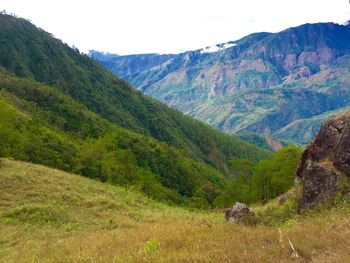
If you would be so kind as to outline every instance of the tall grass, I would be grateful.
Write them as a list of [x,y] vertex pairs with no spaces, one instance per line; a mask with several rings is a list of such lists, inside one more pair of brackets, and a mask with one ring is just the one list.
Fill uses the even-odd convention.
[[[281,211],[276,202],[263,208],[255,207],[261,219],[270,213],[272,215],[268,221],[259,221],[255,226],[227,224],[222,213],[210,212],[190,211],[157,203],[132,190],[108,185],[77,176],[31,164],[6,160],[2,160],[0,166],[0,262],[222,262],[350,262],[350,227],[349,208],[345,206],[336,209],[316,211],[302,216],[293,213],[286,220],[285,215],[291,212],[292,206]],[[289,240],[299,255],[295,259]]]

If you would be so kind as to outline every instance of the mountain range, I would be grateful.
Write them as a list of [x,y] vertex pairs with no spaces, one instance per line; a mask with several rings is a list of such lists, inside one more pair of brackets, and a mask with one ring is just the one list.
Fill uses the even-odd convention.
[[300,144],[307,144],[315,135],[322,121],[329,116],[343,110],[350,105],[350,26],[331,23],[319,23],[315,24],[306,24],[276,33],[254,33],[239,40],[178,54],[147,54],[120,56],[91,50],[90,55],[118,76],[130,82],[141,91],[188,115],[205,122],[229,134],[252,133],[264,134],[271,137]]

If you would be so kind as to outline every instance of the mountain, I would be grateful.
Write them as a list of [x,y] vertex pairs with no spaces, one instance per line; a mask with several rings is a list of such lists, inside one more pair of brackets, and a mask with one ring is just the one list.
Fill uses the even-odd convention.
[[209,163],[219,168],[231,155],[248,154],[257,151],[257,159],[259,154],[258,149],[239,140],[226,136],[204,124],[185,116],[181,113],[171,109],[153,99],[143,95],[126,82],[115,77],[107,71],[94,60],[54,38],[49,33],[37,28],[25,19],[20,19],[6,15],[0,15],[0,65],[8,71],[13,73],[18,77],[29,77],[39,82],[52,86],[83,104],[90,110],[117,125],[167,143],[178,148],[184,149],[192,157]]
[[195,205],[193,195],[204,186],[215,191],[222,191],[226,176],[234,172],[227,162],[233,158],[246,158],[254,162],[270,156],[270,152],[224,134],[206,125],[164,105],[157,101],[144,95],[125,82],[112,75],[94,60],[54,38],[49,33],[37,28],[27,20],[1,14],[0,22],[0,157],[9,157],[25,161],[42,164],[113,184],[132,185],[156,199],[172,203]]
[[[164,55],[152,56],[157,61],[140,64],[135,72],[132,65],[138,59],[138,55],[128,56],[106,56],[97,52],[92,52],[91,56],[95,57],[106,67],[122,78],[128,80],[143,92],[191,116],[201,120],[227,133],[232,134],[248,131],[261,133],[303,144],[307,144],[315,134],[320,124],[315,122],[314,118],[321,118],[338,109],[350,106],[350,95],[348,86],[350,82],[350,27],[331,23],[320,23],[316,24],[307,24],[285,30],[278,33],[255,33],[239,40],[220,45],[212,52],[202,49],[169,56],[163,63]],[[292,124],[302,120],[303,124],[302,131],[298,130],[299,125]]]

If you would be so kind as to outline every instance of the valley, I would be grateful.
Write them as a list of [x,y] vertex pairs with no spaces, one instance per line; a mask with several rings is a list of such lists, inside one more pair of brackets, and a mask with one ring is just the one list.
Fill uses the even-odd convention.
[[178,54],[147,54],[120,56],[92,50],[89,55],[55,37],[28,20],[2,11],[0,15],[0,262],[218,262],[350,262],[350,176],[350,90],[350,26],[331,23],[306,24],[277,33],[254,33],[239,40]]

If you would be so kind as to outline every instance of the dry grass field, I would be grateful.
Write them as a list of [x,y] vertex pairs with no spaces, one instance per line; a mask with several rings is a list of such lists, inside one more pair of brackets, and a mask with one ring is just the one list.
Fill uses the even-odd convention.
[[[276,203],[269,204],[266,208],[256,207],[260,214],[269,219],[251,226],[229,224],[224,221],[222,212],[189,211],[185,209],[167,206],[148,199],[134,190],[104,184],[75,175],[33,164],[1,159],[0,170],[0,262],[151,262],[350,262],[350,216],[349,208],[343,205],[330,210],[319,210],[303,215],[291,215],[289,219],[279,220],[277,216],[284,216],[283,212],[277,213],[280,209]],[[291,243],[296,252],[292,250]]]

